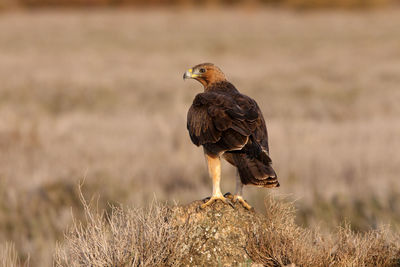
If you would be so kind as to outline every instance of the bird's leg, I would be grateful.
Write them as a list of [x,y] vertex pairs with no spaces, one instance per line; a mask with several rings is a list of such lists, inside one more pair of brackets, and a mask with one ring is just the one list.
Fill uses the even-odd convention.
[[242,184],[238,171],[236,174],[236,187],[235,194],[233,197],[233,202],[235,202],[239,201],[242,205],[244,207],[249,210],[253,209],[252,208],[243,198],[242,196],[243,186],[243,182]]
[[227,204],[229,204],[226,199],[222,194],[220,189],[221,167],[220,158],[218,157],[212,157],[206,154],[205,153],[206,160],[208,167],[209,174],[212,179],[213,183],[213,192],[211,198],[205,203],[201,205],[201,208],[204,208],[210,205],[217,200],[221,200],[223,202]]

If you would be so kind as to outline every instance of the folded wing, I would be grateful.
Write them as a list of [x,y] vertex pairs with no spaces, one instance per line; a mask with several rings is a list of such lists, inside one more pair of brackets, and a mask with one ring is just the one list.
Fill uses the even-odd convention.
[[188,113],[187,127],[192,141],[197,146],[203,145],[211,153],[218,154],[225,151],[241,149],[247,143],[249,136],[253,137],[255,141],[260,142],[264,150],[268,151],[268,146],[267,133],[264,120],[260,110],[256,102],[252,99],[239,93],[215,92],[200,93],[196,96]]

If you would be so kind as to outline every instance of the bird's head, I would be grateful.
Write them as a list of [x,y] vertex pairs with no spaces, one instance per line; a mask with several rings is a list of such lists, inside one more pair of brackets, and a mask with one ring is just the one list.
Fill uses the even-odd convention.
[[203,63],[195,66],[189,69],[184,73],[183,78],[184,80],[187,79],[191,78],[196,80],[200,82],[205,88],[209,85],[213,83],[222,81],[226,81],[226,78],[224,74],[218,67],[211,63]]

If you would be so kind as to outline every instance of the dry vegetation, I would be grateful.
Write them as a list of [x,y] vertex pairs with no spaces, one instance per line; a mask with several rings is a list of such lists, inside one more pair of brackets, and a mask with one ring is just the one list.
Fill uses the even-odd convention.
[[0,3],[0,8],[19,7],[27,7],[60,6],[185,6],[183,7],[193,6],[253,6],[252,7],[265,5],[268,6],[274,6],[287,7],[299,9],[322,8],[373,8],[398,4],[400,0],[250,0],[252,1],[244,0],[3,0]]
[[[28,13],[20,11],[0,14],[0,242],[12,241],[23,262],[29,256],[31,266],[51,266],[55,240],[61,240],[66,227],[72,223],[71,208],[78,221],[84,216],[76,188],[79,180],[86,176],[85,197],[100,195],[99,209],[113,210],[105,203],[122,203],[129,206],[145,204],[155,195],[161,200],[175,200],[182,203],[202,198],[210,193],[210,182],[207,176],[202,151],[191,144],[186,131],[186,112],[195,94],[201,91],[200,85],[190,81],[182,83],[182,74],[189,67],[200,62],[211,61],[219,65],[238,88],[258,101],[267,119],[269,129],[272,157],[282,185],[278,192],[297,200],[297,223],[309,227],[319,226],[326,232],[347,220],[353,230],[362,231],[377,229],[383,224],[391,224],[394,230],[400,225],[400,162],[399,81],[400,65],[399,10],[300,13],[279,10],[241,11],[140,10],[52,11],[36,10]],[[251,188],[245,190],[246,197],[258,210],[263,209],[263,198],[268,191]],[[233,191],[235,171],[226,164],[223,168],[223,191]]]
[[383,228],[366,232],[362,234],[356,233],[351,230],[349,225],[341,227],[330,235],[323,235],[316,230],[311,230],[305,229],[296,225],[294,207],[292,203],[277,201],[272,198],[266,198],[266,218],[261,222],[257,223],[252,235],[248,250],[251,257],[255,262],[261,262],[265,266],[284,266],[293,263],[297,266],[400,266],[400,238],[388,229]]
[[11,243],[6,242],[6,243],[0,245],[0,265],[4,267],[11,266],[13,267],[18,265],[19,264],[18,255],[13,244]]
[[132,207],[124,210],[123,208],[113,206],[108,216],[102,212],[95,211],[82,197],[85,214],[84,226],[80,221],[75,221],[73,226],[66,235],[66,241],[57,247],[57,251],[55,257],[55,266],[62,266],[163,266],[169,256],[177,245],[177,241],[184,232],[179,228],[175,227],[167,221],[169,210],[167,206],[154,202],[147,210]]
[[[177,254],[183,250],[176,249],[179,243],[189,245],[187,240],[196,226],[187,221],[185,225],[177,227],[173,219],[174,211],[166,206],[158,203],[153,203],[148,211],[142,209],[114,207],[108,217],[93,210],[85,203],[86,224],[85,228],[76,221],[66,236],[66,242],[57,248],[55,256],[55,266],[99,266],[187,266],[181,263],[191,255]],[[247,233],[249,237],[246,250],[252,261],[242,264],[249,267],[252,262],[261,263],[265,266],[286,266],[293,263],[297,266],[311,266],[318,267],[335,266],[339,267],[352,266],[379,266],[383,267],[400,265],[400,240],[385,230],[374,230],[361,235],[353,232],[348,228],[341,228],[332,236],[323,236],[317,232],[298,227],[294,222],[294,209],[293,204],[266,198],[266,217],[252,217],[257,219]],[[217,248],[224,250],[230,248]]]

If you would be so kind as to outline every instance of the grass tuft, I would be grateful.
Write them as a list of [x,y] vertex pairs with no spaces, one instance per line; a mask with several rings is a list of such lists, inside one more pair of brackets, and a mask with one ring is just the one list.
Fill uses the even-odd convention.
[[0,266],[3,267],[16,267],[29,266],[29,258],[23,263],[21,263],[19,256],[18,258],[18,253],[16,249],[14,244],[9,242],[5,242],[4,244],[0,244]]
[[169,222],[170,208],[163,204],[154,201],[147,209],[135,208],[125,208],[112,206],[109,215],[104,212],[98,212],[91,203],[87,203],[81,193],[81,198],[85,213],[85,218],[83,222],[74,220],[73,225],[66,234],[64,244],[58,244],[56,249],[55,260],[55,266],[162,266],[167,260],[168,255],[173,251],[181,232]]

